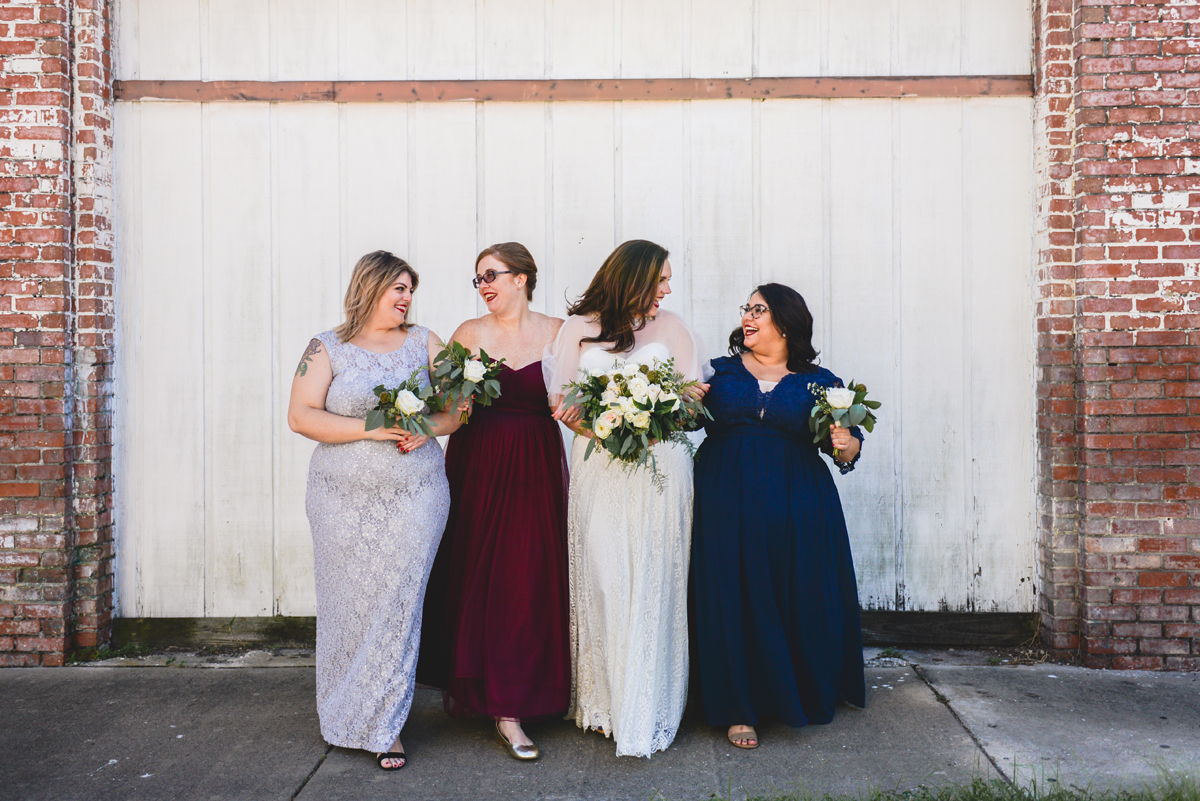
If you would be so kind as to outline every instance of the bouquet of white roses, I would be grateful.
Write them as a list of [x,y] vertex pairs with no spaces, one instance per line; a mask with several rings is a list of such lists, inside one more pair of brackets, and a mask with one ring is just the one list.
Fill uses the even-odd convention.
[[[876,419],[872,410],[880,408],[881,402],[866,399],[867,390],[864,384],[856,384],[852,379],[846,388],[839,387],[829,388],[813,383],[808,386],[816,400],[809,419],[809,428],[814,434],[814,443],[819,443],[827,436],[833,424],[843,427],[862,425],[868,432],[872,432]],[[839,455],[836,448],[832,453],[836,459]]]
[[712,417],[700,402],[687,399],[685,391],[699,382],[687,381],[675,369],[673,359],[655,360],[650,366],[617,359],[610,370],[590,373],[586,379],[572,382],[562,388],[570,391],[563,403],[567,406],[578,404],[582,407],[582,423],[593,435],[584,454],[585,461],[597,447],[607,451],[611,457],[631,467],[646,466],[652,471],[654,485],[661,491],[663,483],[650,450],[651,443],[656,441],[677,442],[692,450],[692,445],[684,432],[695,429],[698,416]]
[[[437,382],[443,408],[448,409],[467,406],[472,400],[486,406],[501,395],[501,387],[498,379],[504,359],[494,360],[481,348],[477,358],[461,343],[452,341],[437,354],[431,374],[432,380]],[[465,407],[459,419],[464,423],[468,421],[469,412]]]
[[382,427],[387,428],[398,427],[415,435],[435,436],[424,413],[430,405],[438,406],[433,387],[429,385],[421,386],[420,374],[424,368],[417,368],[400,387],[390,389],[383,385],[376,386],[373,391],[379,400],[378,405],[367,414],[365,425],[367,431]]

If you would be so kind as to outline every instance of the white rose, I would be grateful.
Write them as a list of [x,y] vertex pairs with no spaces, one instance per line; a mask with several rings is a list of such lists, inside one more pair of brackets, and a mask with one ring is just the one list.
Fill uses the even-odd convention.
[[619,373],[626,378],[632,378],[640,373],[640,367],[637,363],[631,362],[627,362],[620,368]]
[[675,392],[663,392],[659,400],[664,403],[670,403],[674,401],[671,411],[678,411],[681,405],[679,397]]
[[635,414],[631,417],[631,421],[634,427],[638,429],[644,430],[649,428],[650,420],[650,414],[646,411],[642,411]]
[[398,411],[407,416],[422,411],[425,405],[423,401],[412,392],[406,389],[398,392],[394,406]]
[[605,418],[607,423],[614,428],[621,424],[624,416],[623,411],[619,405],[615,405],[610,407],[608,411],[602,413],[600,416]]
[[649,397],[649,383],[643,375],[639,374],[629,380],[627,386],[631,397],[638,403],[645,403]]
[[650,384],[648,391],[648,396],[651,402],[658,402],[662,396],[663,392],[662,388],[657,384]]
[[610,385],[610,388],[605,390],[601,396],[601,402],[607,405],[611,405],[615,403],[619,397],[619,391],[615,390],[611,388],[614,385]]
[[484,378],[486,372],[486,368],[480,360],[471,360],[466,363],[463,374],[466,381],[480,383]]
[[637,411],[632,398],[623,396],[623,397],[618,398],[614,406],[619,408],[620,414],[628,415]]
[[850,407],[854,403],[855,392],[849,389],[843,388],[829,388],[826,393],[826,399],[831,407],[837,409],[845,409]]
[[611,434],[612,428],[605,419],[605,415],[600,415],[593,423],[592,430],[596,437],[602,440],[606,439]]

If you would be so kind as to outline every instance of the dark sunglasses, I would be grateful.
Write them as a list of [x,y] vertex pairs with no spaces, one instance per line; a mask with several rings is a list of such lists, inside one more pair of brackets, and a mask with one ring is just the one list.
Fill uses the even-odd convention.
[[478,289],[482,283],[491,284],[495,281],[498,275],[507,274],[512,274],[512,271],[505,270],[499,271],[488,269],[482,275],[472,279],[472,284],[474,288]]

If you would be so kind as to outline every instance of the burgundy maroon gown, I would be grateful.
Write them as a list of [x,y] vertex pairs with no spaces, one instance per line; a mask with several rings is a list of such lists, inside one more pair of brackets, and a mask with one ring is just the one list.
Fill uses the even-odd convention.
[[540,361],[517,370],[503,367],[500,377],[502,395],[489,406],[476,405],[469,422],[450,437],[445,455],[451,496],[451,510],[426,596],[419,680],[444,689],[446,711],[454,717],[477,714],[522,719],[562,715],[569,705],[570,669],[566,540],[567,464],[558,425],[550,416]]

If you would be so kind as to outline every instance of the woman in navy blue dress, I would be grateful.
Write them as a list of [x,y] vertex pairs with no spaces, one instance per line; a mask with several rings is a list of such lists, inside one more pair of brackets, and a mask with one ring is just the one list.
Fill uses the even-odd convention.
[[863,437],[857,429],[835,428],[820,445],[814,444],[807,423],[814,401],[809,385],[842,386],[835,374],[814,364],[817,354],[811,343],[813,319],[801,295],[780,283],[759,286],[743,309],[741,325],[730,337],[730,356],[712,360],[715,373],[704,405],[713,414],[695,463],[694,524],[691,585],[701,701],[708,724],[728,728],[727,738],[741,749],[758,747],[755,725],[763,718],[777,718],[792,726],[831,722],[838,701],[861,707],[866,703],[857,587],[844,517],[834,481],[819,453],[838,450],[841,473],[854,469]]

